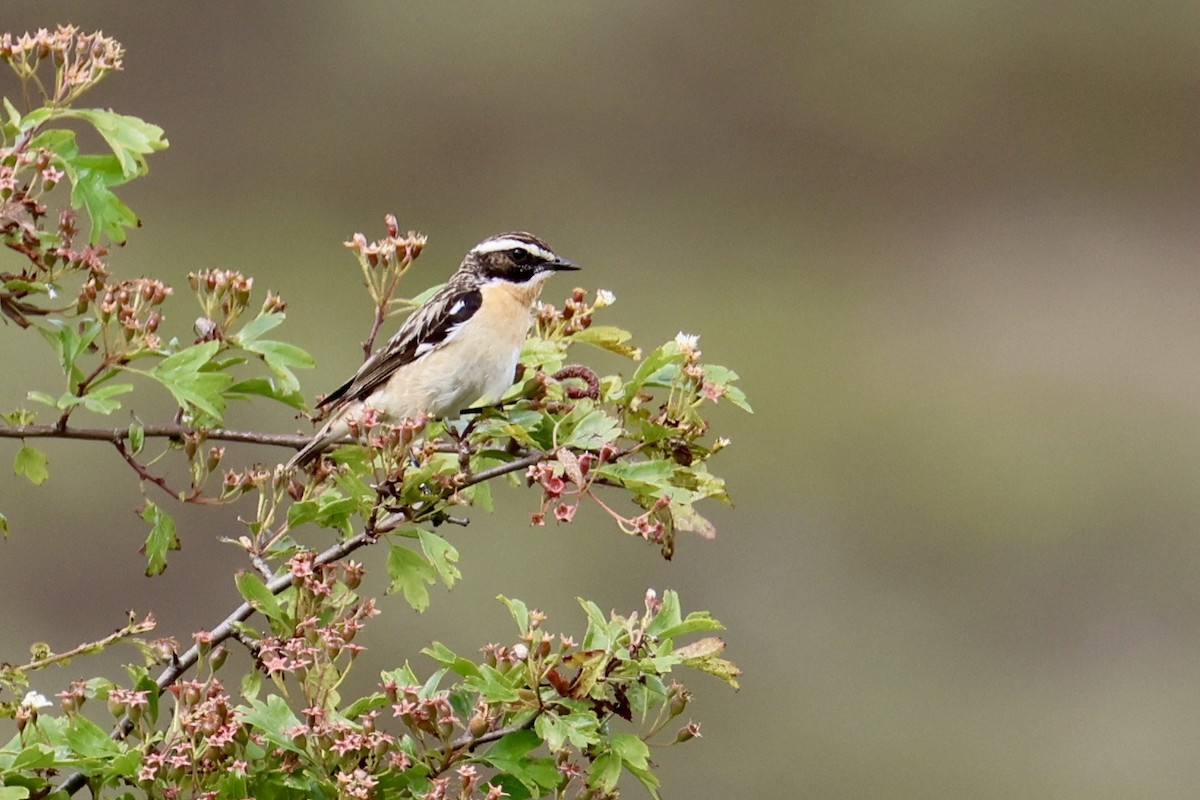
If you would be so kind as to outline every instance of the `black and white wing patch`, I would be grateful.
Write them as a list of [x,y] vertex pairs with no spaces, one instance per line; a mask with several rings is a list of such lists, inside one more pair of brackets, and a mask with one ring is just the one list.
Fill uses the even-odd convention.
[[[447,284],[442,291],[410,316],[388,343],[363,364],[354,377],[328,395],[317,406],[321,408],[332,408],[365,398],[394,374],[396,370],[445,345],[479,308],[482,302],[482,295],[478,287],[467,290]],[[441,294],[455,294],[454,299],[447,303]]]

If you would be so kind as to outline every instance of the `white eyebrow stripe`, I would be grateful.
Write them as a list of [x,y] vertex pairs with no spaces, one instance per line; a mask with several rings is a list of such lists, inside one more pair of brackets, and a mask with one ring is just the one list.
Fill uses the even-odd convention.
[[520,248],[545,261],[556,260],[555,254],[541,247],[526,241],[510,238],[502,238],[488,240],[477,245],[472,252],[479,254],[490,253]]

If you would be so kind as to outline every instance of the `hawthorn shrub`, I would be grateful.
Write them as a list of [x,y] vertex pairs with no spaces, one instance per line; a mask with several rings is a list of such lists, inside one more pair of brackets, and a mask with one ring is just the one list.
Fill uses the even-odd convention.
[[[59,386],[30,387],[27,406],[0,413],[0,438],[13,439],[15,472],[40,485],[50,470],[38,438],[106,442],[128,466],[142,494],[147,576],[160,574],[179,545],[172,504],[237,505],[244,528],[226,537],[248,560],[233,580],[244,602],[184,648],[172,637],[154,638],[154,615],[132,615],[115,633],[59,653],[35,644],[27,661],[0,652],[0,715],[13,719],[14,735],[0,750],[0,799],[64,797],[88,786],[93,796],[169,798],[384,797],[444,798],[615,797],[623,773],[659,796],[650,745],[686,742],[699,728],[682,718],[691,694],[679,680],[690,670],[712,674],[736,688],[739,669],[724,658],[719,623],[703,610],[685,613],[675,592],[646,592],[643,610],[625,617],[581,599],[583,630],[575,635],[549,633],[546,617],[520,600],[502,597],[515,627],[472,657],[435,642],[420,651],[424,672],[404,661],[381,673],[373,693],[349,698],[340,691],[361,650],[359,630],[397,603],[358,595],[367,563],[386,570],[392,593],[420,612],[430,604],[429,586],[460,581],[457,552],[446,533],[461,505],[490,511],[495,482],[524,483],[534,495],[532,523],[569,523],[583,503],[599,508],[625,534],[643,538],[670,559],[679,533],[716,534],[696,504],[727,499],[723,482],[707,466],[728,441],[712,434],[706,412],[719,401],[750,410],[731,370],[701,361],[696,337],[684,335],[644,353],[626,330],[594,321],[615,300],[610,292],[575,289],[561,305],[539,304],[516,384],[497,406],[473,410],[467,421],[361,419],[350,441],[298,472],[276,463],[281,448],[299,448],[307,436],[224,428],[230,402],[270,402],[303,412],[307,406],[296,373],[314,362],[298,345],[272,337],[285,320],[286,303],[272,291],[257,301],[253,278],[232,270],[196,270],[187,281],[201,311],[191,336],[167,336],[163,315],[179,301],[174,289],[153,278],[121,278],[109,268],[108,245],[123,244],[138,218],[114,190],[147,173],[147,158],[168,145],[161,128],[129,115],[76,106],[89,89],[121,65],[123,47],[104,35],[63,27],[0,38],[0,57],[18,77],[20,102],[5,98],[0,130],[0,307],[11,335],[37,335],[62,369]],[[398,288],[426,242],[388,217],[380,240],[356,234],[348,242],[374,307],[364,356],[389,317],[418,307],[430,294],[403,299]],[[135,644],[142,657],[122,678],[99,676],[67,683],[54,702],[29,689],[29,675],[118,644]],[[629,375],[601,375],[569,359],[590,346],[630,359]],[[142,421],[133,402],[156,393],[170,397],[178,411],[164,422]],[[259,463],[229,465],[224,444],[257,444],[266,452]],[[108,149],[84,153],[74,127],[92,126]],[[232,646],[252,655],[244,675],[222,673]],[[186,464],[186,483],[172,484],[162,466],[173,458]]]

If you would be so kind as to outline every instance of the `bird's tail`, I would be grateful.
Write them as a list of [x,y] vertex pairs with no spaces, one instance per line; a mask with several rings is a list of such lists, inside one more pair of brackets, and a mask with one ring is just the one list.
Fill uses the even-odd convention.
[[285,467],[289,470],[302,468],[314,460],[333,443],[343,438],[347,432],[347,428],[340,414],[332,418],[314,435],[312,439],[297,452],[289,461]]

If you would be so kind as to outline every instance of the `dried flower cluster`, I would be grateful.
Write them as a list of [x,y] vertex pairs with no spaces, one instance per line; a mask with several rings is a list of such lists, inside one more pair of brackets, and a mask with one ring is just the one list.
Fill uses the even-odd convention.
[[115,323],[119,336],[105,340],[107,354],[116,355],[147,349],[157,349],[160,343],[157,331],[163,320],[160,306],[173,293],[172,289],[158,280],[142,278],[106,284],[103,278],[92,277],[82,286],[76,309],[82,314],[89,306],[94,308],[97,318],[106,326]]
[[[204,315],[196,321],[195,326],[199,342],[223,338],[248,306],[254,281],[237,270],[210,269],[187,274],[189,285],[195,293]],[[275,304],[281,303],[276,296],[268,295],[268,300]]]
[[[71,25],[60,25],[53,32],[43,29],[17,36],[7,33],[0,35],[0,59],[10,64],[22,80],[33,84],[38,88],[48,105],[67,105],[93,86],[108,73],[122,69],[124,49],[120,43],[100,32],[86,33]],[[54,71],[53,91],[47,88],[37,73],[42,64],[52,64]]]

